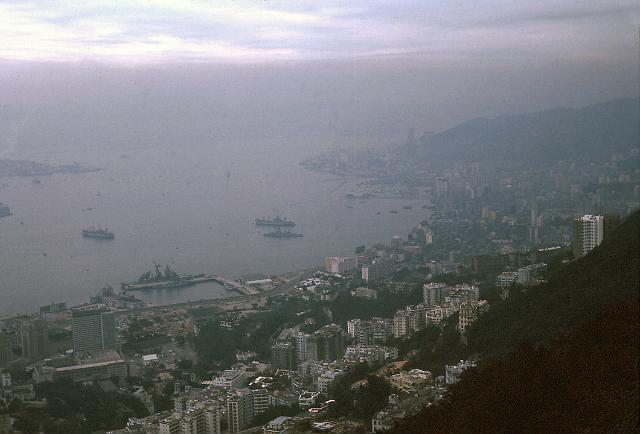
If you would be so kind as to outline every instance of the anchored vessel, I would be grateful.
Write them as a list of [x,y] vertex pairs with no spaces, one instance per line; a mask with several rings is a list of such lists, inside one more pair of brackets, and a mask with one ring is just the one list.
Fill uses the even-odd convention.
[[2,203],[0,201],[0,217],[4,217],[9,216],[11,215],[10,208]]
[[298,233],[294,233],[287,231],[282,231],[278,228],[279,229],[273,232],[265,233],[264,232],[264,236],[267,237],[283,239],[288,238],[294,238],[303,237],[303,234]]
[[108,240],[114,239],[115,235],[111,232],[106,229],[99,228],[95,229],[94,227],[89,229],[84,229],[82,232],[83,237],[89,238],[100,239],[110,239]]
[[278,216],[272,219],[270,218],[255,218],[255,224],[261,226],[269,226],[288,227],[292,227],[296,225],[295,222],[288,220],[285,218],[281,218]]
[[136,282],[128,283],[122,283],[121,288],[125,291],[130,291],[150,289],[169,289],[185,287],[216,280],[215,276],[209,276],[204,274],[190,275],[179,275],[166,264],[164,272],[160,272],[160,264],[154,264],[155,272],[149,271],[142,274]]

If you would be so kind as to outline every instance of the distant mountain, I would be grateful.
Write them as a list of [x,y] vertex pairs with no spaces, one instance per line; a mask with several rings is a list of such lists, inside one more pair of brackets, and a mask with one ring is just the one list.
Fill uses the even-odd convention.
[[560,160],[570,160],[580,162],[596,161],[606,159],[614,152],[623,152],[640,144],[640,116],[638,100],[629,98],[612,100],[578,109],[558,108],[532,113],[501,116],[494,119],[477,119],[466,122],[448,130],[422,138],[422,155],[429,160],[448,160],[471,161],[497,160],[526,161],[536,164],[542,164]]
[[460,382],[452,387],[441,402],[404,421],[394,432],[403,434],[454,433],[519,433],[638,432],[639,400],[640,319],[639,315],[640,263],[640,211],[636,211],[602,244],[584,257],[565,266],[545,284],[511,295],[502,303],[494,306],[474,323],[468,333],[469,345],[483,356],[477,368],[464,373]]

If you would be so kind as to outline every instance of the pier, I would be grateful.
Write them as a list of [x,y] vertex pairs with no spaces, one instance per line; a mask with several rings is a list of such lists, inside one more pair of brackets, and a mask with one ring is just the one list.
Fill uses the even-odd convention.
[[256,295],[260,293],[257,289],[240,283],[232,279],[221,276],[212,276],[212,280],[223,285],[228,288],[232,289],[239,292],[244,295]]

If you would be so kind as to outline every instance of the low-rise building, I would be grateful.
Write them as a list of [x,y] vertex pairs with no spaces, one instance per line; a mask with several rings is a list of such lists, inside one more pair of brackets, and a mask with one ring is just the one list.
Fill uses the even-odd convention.
[[345,359],[347,360],[359,362],[365,362],[371,364],[378,362],[395,360],[398,356],[398,349],[394,347],[386,347],[374,345],[369,346],[359,345],[347,347],[345,354]]
[[290,432],[289,428],[292,424],[294,420],[293,418],[285,416],[279,416],[266,424],[263,428],[263,434],[286,434]]
[[445,365],[445,380],[448,385],[457,383],[459,380],[462,373],[466,370],[477,365],[472,361],[466,361],[460,360],[458,364],[454,365]]
[[459,314],[458,327],[460,332],[464,333],[467,329],[477,318],[479,314],[487,310],[489,306],[487,300],[483,300],[479,301],[469,301],[465,302],[460,305]]
[[432,375],[429,371],[425,371],[418,369],[413,369],[407,372],[403,371],[391,376],[391,384],[404,392],[412,394],[419,394],[428,387],[432,385]]
[[213,380],[213,385],[227,390],[239,388],[243,386],[247,378],[246,371],[242,370],[236,370],[232,369],[230,370],[226,370],[218,377]]
[[369,300],[376,300],[378,296],[377,292],[375,289],[371,289],[366,287],[358,287],[351,291],[351,293],[352,297],[361,298]]
[[319,398],[321,392],[313,391],[306,391],[299,395],[298,404],[303,409],[309,408],[314,406]]

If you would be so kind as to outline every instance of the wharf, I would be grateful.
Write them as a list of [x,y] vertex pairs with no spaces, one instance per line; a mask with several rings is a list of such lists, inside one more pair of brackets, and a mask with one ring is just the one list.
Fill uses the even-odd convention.
[[212,276],[212,280],[223,285],[228,288],[239,292],[244,295],[257,295],[261,293],[255,288],[240,283],[232,279],[221,276]]

